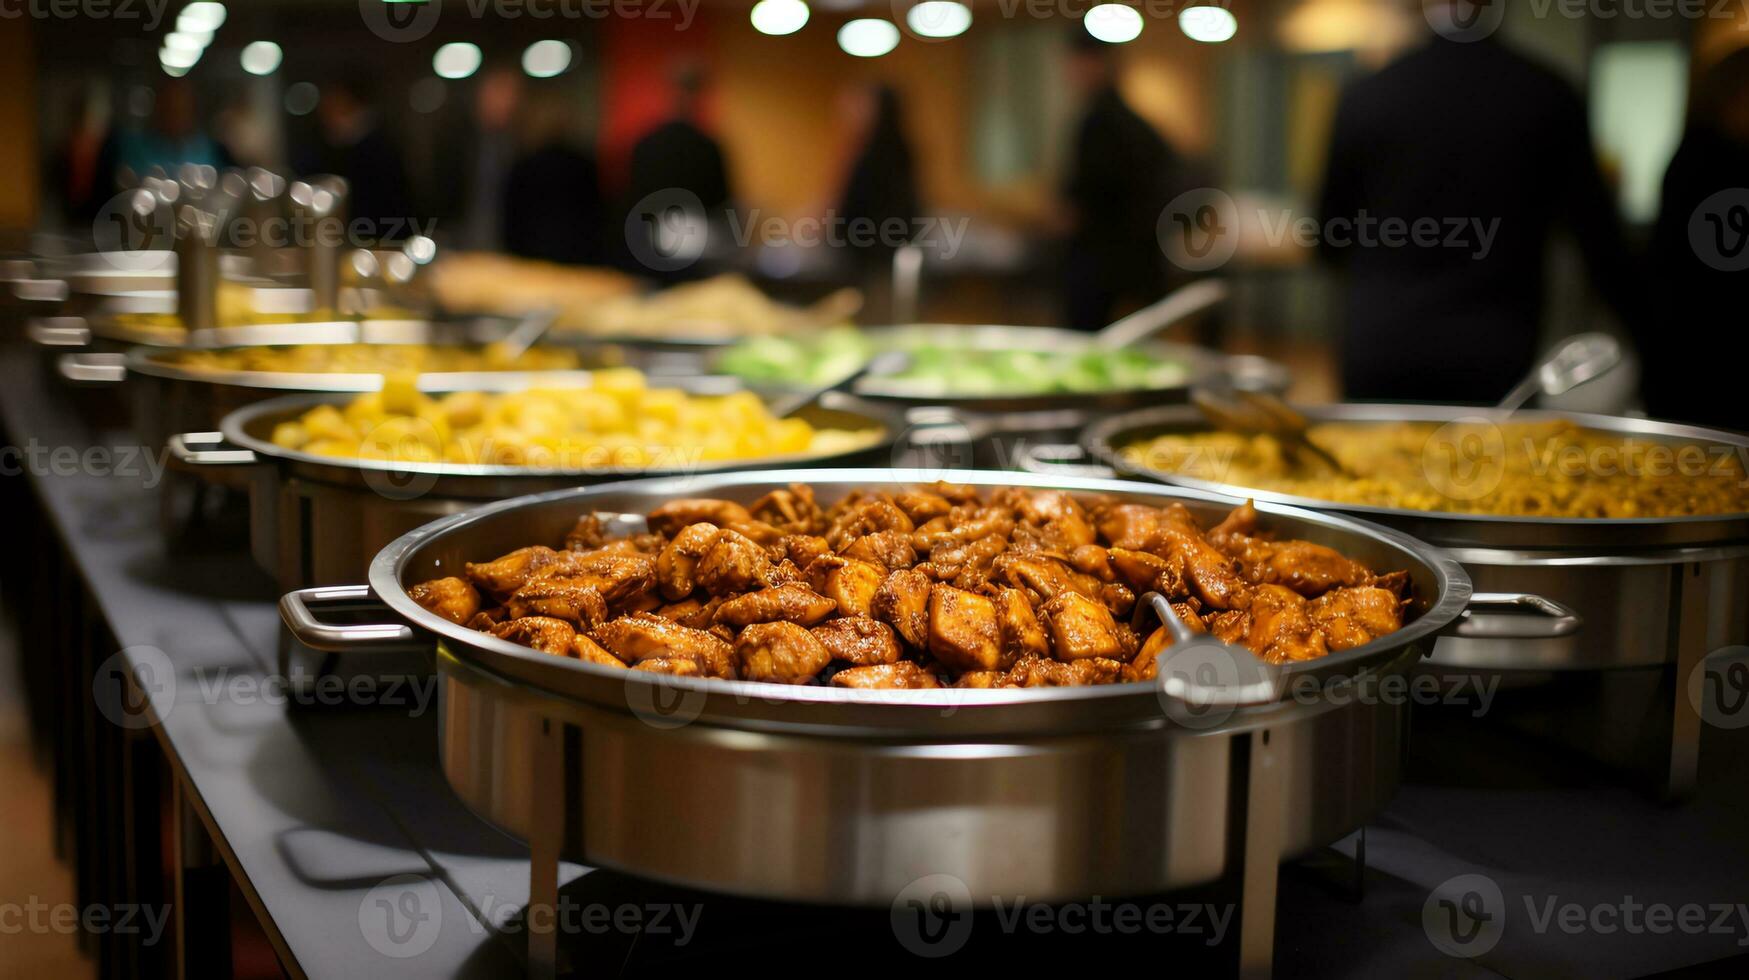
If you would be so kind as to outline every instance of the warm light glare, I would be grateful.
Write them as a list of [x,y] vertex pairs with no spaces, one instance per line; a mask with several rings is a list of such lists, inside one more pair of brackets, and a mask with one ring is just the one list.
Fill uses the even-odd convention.
[[969,7],[956,0],[924,0],[911,8],[906,15],[907,26],[918,36],[933,38],[951,38],[964,33],[972,23],[972,13]]
[[159,60],[162,65],[169,68],[180,68],[185,70],[193,67],[200,59],[203,53],[201,49],[189,50],[180,50],[168,48],[161,48],[159,54]]
[[809,19],[810,11],[804,0],[761,0],[751,9],[750,18],[753,28],[764,34],[778,36],[792,34],[801,29]]
[[222,3],[202,0],[187,5],[178,16],[176,24],[177,31],[194,33],[215,31],[226,21],[227,11]]
[[523,54],[521,63],[526,75],[537,78],[549,78],[561,74],[569,68],[572,58],[571,47],[565,41],[549,39],[535,42],[528,47]]
[[482,60],[481,50],[477,45],[467,42],[450,42],[439,47],[433,58],[433,69],[438,76],[448,79],[459,79],[469,77],[479,68]]
[[241,67],[251,75],[266,76],[277,70],[283,60],[283,52],[279,45],[270,41],[254,41],[244,47],[240,56]]
[[211,34],[194,34],[179,32],[173,32],[165,36],[163,43],[164,49],[178,51],[192,51],[197,52],[203,50],[211,40]]
[[892,23],[883,19],[866,18],[848,21],[837,33],[838,44],[843,51],[854,56],[868,58],[877,57],[887,54],[896,47],[900,39],[899,29]]
[[1134,8],[1119,3],[1104,3],[1090,8],[1084,18],[1084,26],[1090,35],[1101,41],[1115,44],[1128,42],[1139,36],[1143,28],[1142,15]]
[[1180,12],[1178,18],[1179,25],[1184,34],[1192,40],[1205,43],[1220,43],[1231,39],[1237,32],[1237,23],[1235,15],[1225,8],[1205,5],[1188,7]]

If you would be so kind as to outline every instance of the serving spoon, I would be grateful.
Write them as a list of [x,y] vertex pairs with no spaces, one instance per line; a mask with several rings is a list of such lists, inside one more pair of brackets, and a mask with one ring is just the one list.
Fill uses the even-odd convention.
[[[1164,695],[1197,709],[1226,708],[1273,703],[1280,698],[1284,685],[1281,667],[1264,661],[1248,648],[1193,629],[1181,619],[1163,594],[1152,591],[1139,597],[1133,622],[1138,631],[1151,609],[1170,633],[1173,641],[1156,655],[1156,677]],[[1201,676],[1213,672],[1213,677]]]
[[1222,302],[1230,295],[1230,288],[1220,280],[1204,279],[1190,283],[1171,292],[1163,298],[1104,327],[1093,336],[1093,347],[1105,350],[1117,350],[1134,345],[1150,338],[1166,329]]

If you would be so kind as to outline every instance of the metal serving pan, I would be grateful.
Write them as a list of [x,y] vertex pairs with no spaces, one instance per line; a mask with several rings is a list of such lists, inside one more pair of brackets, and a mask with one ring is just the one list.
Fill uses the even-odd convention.
[[[1365,646],[1283,669],[1286,678],[1316,678],[1320,693],[1224,704],[1219,715],[1188,716],[1154,683],[1051,689],[872,691],[675,678],[547,656],[444,621],[408,598],[406,586],[533,542],[553,540],[591,510],[642,513],[676,496],[716,496],[745,502],[793,482],[810,483],[824,502],[873,486],[893,489],[939,479],[978,485],[1052,488],[1158,504],[1179,500],[1207,521],[1217,519],[1232,502],[1197,491],[1147,484],[974,471],[800,470],[626,482],[504,501],[428,525],[395,540],[371,561],[368,586],[303,590],[283,597],[283,616],[297,639],[318,649],[360,651],[436,638],[442,694],[440,756],[450,784],[475,812],[533,846],[535,903],[551,900],[560,855],[652,878],[751,896],[886,907],[927,879],[957,881],[964,902],[1047,901],[1160,891],[1239,875],[1243,889],[1241,958],[1251,971],[1269,969],[1277,863],[1330,842],[1368,821],[1396,791],[1406,710],[1396,699],[1330,696],[1408,668],[1471,603],[1470,584],[1456,561],[1398,532],[1337,516],[1266,504],[1259,506],[1265,528],[1331,545],[1375,567],[1406,568],[1415,584],[1413,617],[1402,630]],[[312,610],[376,597],[393,615],[371,625],[327,626]]]
[[[1120,415],[1094,423],[1084,432],[1082,449],[1116,471],[1222,494],[1344,513],[1385,524],[1452,551],[1482,590],[1535,593],[1573,608],[1584,625],[1551,620],[1542,636],[1489,637],[1510,627],[1493,615],[1470,624],[1471,635],[1441,638],[1430,662],[1436,666],[1475,671],[1536,672],[1675,666],[1669,794],[1683,796],[1694,782],[1700,722],[1687,688],[1687,679],[1709,652],[1749,641],[1749,514],[1611,520],[1455,514],[1360,506],[1200,481],[1135,466],[1122,458],[1119,448],[1158,434],[1207,430],[1208,423],[1194,408],[1168,407]],[[1749,455],[1749,436],[1644,419],[1520,410],[1514,421],[1563,419],[1600,431],[1672,443],[1696,444]],[[1485,409],[1422,405],[1338,405],[1300,408],[1313,422],[1443,422],[1485,416]]]
[[[436,518],[488,502],[541,491],[605,482],[634,475],[696,478],[731,470],[814,463],[888,463],[900,431],[899,420],[880,408],[845,398],[833,399],[798,414],[818,428],[878,429],[879,438],[857,451],[690,464],[689,468],[628,474],[623,470],[549,470],[511,465],[419,464],[319,456],[275,446],[270,435],[278,423],[295,419],[318,404],[345,404],[352,395],[315,393],[279,397],[238,408],[221,419],[218,432],[191,432],[171,436],[167,443],[172,459],[182,466],[228,470],[249,468],[251,552],[286,590],[316,584],[356,581],[374,553],[403,533]],[[697,393],[726,393],[739,387],[733,379],[701,378],[675,384]]]

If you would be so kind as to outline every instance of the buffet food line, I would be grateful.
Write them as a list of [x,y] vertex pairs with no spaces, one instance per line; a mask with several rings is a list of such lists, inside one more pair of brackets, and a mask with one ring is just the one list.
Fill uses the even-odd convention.
[[[730,279],[654,291],[602,274],[435,253],[428,241],[396,251],[249,256],[185,234],[175,251],[42,259],[29,271],[0,399],[13,446],[163,448],[161,475],[29,466],[8,492],[44,531],[34,550],[55,572],[20,576],[27,646],[68,654],[29,661],[39,738],[53,749],[69,853],[93,902],[158,894],[177,911],[176,967],[220,955],[193,932],[234,884],[290,973],[588,973],[606,953],[552,930],[512,928],[493,908],[535,919],[583,892],[684,895],[736,922],[772,911],[853,930],[881,911],[878,934],[905,963],[904,896],[973,926],[1006,900],[1061,906],[1132,895],[1216,894],[1230,915],[1214,968],[1259,977],[1316,939],[1299,918],[1374,930],[1399,968],[1594,963],[1610,948],[1530,929],[1467,947],[1426,913],[1463,874],[1534,887],[1728,897],[1749,856],[1731,835],[1679,832],[1742,797],[1743,780],[1707,781],[1704,763],[1741,771],[1743,738],[1693,693],[1714,660],[1749,640],[1749,439],[1637,419],[1421,406],[1288,407],[1282,367],[1157,339],[1225,294],[1202,283],[1094,336],[1010,327],[850,327],[853,296],[787,308]],[[1586,865],[1491,864],[1483,842],[1546,804],[1604,828],[1624,812],[1670,832],[1667,867],[1602,884]],[[1456,786],[1441,749],[1510,745],[1517,764],[1566,757],[1538,728],[1585,742],[1582,782],[1547,780],[1531,793]],[[1531,720],[1453,720],[1452,707],[1377,694],[1427,680],[1505,689]],[[1612,367],[1613,345],[1586,336],[1561,346],[1515,397],[1562,392]],[[449,913],[416,956],[369,914],[411,894]],[[1633,954],[1669,969],[1733,953],[1732,935],[1707,933]],[[1280,868],[1327,862],[1334,844],[1347,877],[1387,894],[1286,885]],[[344,186],[317,182],[286,190],[291,206],[343,214]],[[124,973],[162,952],[116,939],[102,953]],[[1605,454],[1615,468],[1549,469],[1545,459]],[[1700,452],[1705,468],[1653,468],[1647,446],[1678,462]],[[1336,954],[1292,972],[1343,973]],[[225,193],[278,191],[255,176]],[[387,690],[427,693],[412,712]]]

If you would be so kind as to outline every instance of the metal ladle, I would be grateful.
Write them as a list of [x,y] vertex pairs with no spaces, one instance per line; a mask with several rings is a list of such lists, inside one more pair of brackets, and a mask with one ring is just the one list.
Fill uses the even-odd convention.
[[1116,350],[1137,344],[1186,319],[1223,302],[1231,293],[1224,281],[1205,279],[1190,283],[1170,293],[1165,297],[1102,328],[1093,338],[1093,347],[1108,350]]
[[[1149,592],[1140,597],[1136,607],[1135,623],[1139,626],[1150,608],[1172,635],[1172,642],[1156,656],[1157,680],[1166,696],[1195,708],[1229,708],[1268,704],[1278,701],[1284,689],[1284,678],[1280,667],[1263,660],[1248,648],[1221,640],[1210,634],[1191,629],[1177,614],[1166,597],[1159,592]],[[1216,676],[1209,678],[1193,676],[1193,672],[1169,668],[1169,660],[1185,663],[1192,659],[1200,666],[1208,663]]]

